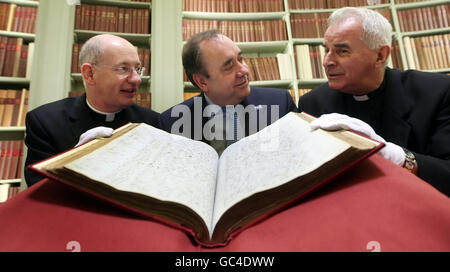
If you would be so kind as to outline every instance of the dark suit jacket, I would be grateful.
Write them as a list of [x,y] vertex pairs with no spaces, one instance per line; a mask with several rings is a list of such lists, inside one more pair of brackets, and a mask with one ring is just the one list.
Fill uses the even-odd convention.
[[[129,122],[142,122],[159,128],[159,114],[149,109],[133,105],[116,114],[114,121],[106,123],[104,115],[97,114],[89,108],[86,102],[86,95],[73,98],[67,98],[41,106],[29,112],[26,117],[26,134],[25,143],[28,149],[25,167],[29,165],[45,159],[74,147],[78,142],[81,134],[92,128],[100,126],[110,127],[114,129],[119,127]],[[25,176],[28,187],[32,185],[44,177],[25,169]]]
[[[279,116],[276,118],[280,118],[291,111],[297,111],[297,108],[290,94],[285,90],[270,88],[262,88],[252,87],[249,96],[240,103],[244,108],[250,105],[252,105],[258,108],[259,105],[263,106],[267,106],[267,111],[262,107],[257,111],[257,118],[256,131],[259,131],[266,126],[259,126],[259,120],[262,116],[264,114],[268,124],[270,124],[272,111],[271,105],[275,105],[279,106]],[[172,110],[176,107],[182,105],[189,111],[191,126],[187,128],[182,127],[181,131],[183,135],[189,138],[202,141],[208,143],[203,134],[202,131],[204,124],[208,121],[209,117],[203,117],[203,110],[208,105],[204,93],[185,101],[167,110],[161,114],[160,119],[161,128],[168,132],[171,132],[172,125],[178,120],[183,117],[183,113],[175,117],[171,117]],[[245,136],[248,136],[252,132],[250,128],[248,114],[245,115]],[[195,120],[201,121],[201,124],[194,124]],[[193,106],[198,103],[198,108]],[[179,134],[176,131],[171,133]]]
[[[374,131],[387,141],[408,149],[414,153],[419,166],[417,175],[447,195],[450,195],[450,76],[442,74],[423,72],[413,70],[403,71],[387,68],[384,81],[385,87],[384,97],[379,110],[381,120],[378,120],[378,128]],[[299,109],[315,116],[333,112],[347,114],[352,111],[344,101],[348,95],[330,89],[327,83],[313,90],[299,99]]]

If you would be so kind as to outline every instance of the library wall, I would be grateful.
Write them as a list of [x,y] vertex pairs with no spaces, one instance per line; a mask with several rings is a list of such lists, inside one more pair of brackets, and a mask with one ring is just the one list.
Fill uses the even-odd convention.
[[[393,27],[394,33],[391,53],[387,66],[402,69],[416,69],[434,72],[450,72],[450,55],[448,51],[449,21],[449,5],[447,1],[417,1],[381,0],[377,1],[357,0],[338,0],[316,1],[303,0],[247,1],[236,0],[232,1],[212,0],[183,0],[183,41],[193,34],[209,28],[217,28],[236,42],[243,52],[250,71],[251,85],[274,87],[289,89],[296,102],[302,94],[327,81],[322,64],[324,55],[323,38],[326,28],[327,19],[333,10],[346,6],[364,6],[378,11],[387,18]],[[200,93],[188,81],[185,75],[184,79],[185,99]],[[278,70],[272,66],[275,58]],[[274,40],[278,42],[278,48],[273,45]]]
[[11,0],[1,0],[0,3],[0,203],[17,194],[19,190],[22,176],[24,147],[23,141],[25,130],[25,117],[28,107],[30,83],[32,78],[33,54],[34,56],[36,22],[38,13],[39,1]]

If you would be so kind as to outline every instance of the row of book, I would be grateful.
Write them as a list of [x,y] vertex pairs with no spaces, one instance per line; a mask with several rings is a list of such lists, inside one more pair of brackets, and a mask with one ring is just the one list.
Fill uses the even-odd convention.
[[288,54],[278,53],[276,56],[278,61],[278,65],[280,73],[280,79],[285,80],[292,80],[294,77],[294,73],[292,65],[291,56]]
[[417,2],[425,2],[430,0],[395,0],[395,3],[398,4],[410,3]]
[[[238,13],[257,12],[273,12],[284,11],[283,0],[183,0],[183,11],[208,12],[234,12]],[[288,0],[288,5],[290,10],[317,9],[324,9],[339,8],[349,6],[357,7],[358,6],[365,6],[377,4],[385,4],[389,3],[389,0],[311,0]]]
[[0,3],[0,30],[4,30],[8,31],[28,33],[34,33],[35,31],[38,8],[36,7],[20,6],[20,5],[5,3]]
[[9,140],[7,141],[0,141],[0,149],[1,153],[0,156],[0,180],[14,179],[18,179],[22,177],[22,162],[23,156],[24,140]]
[[[330,17],[331,12],[324,12],[322,13],[310,13],[292,14],[290,18],[291,28],[293,38],[321,38],[324,36],[327,26],[327,22],[329,15]],[[379,12],[390,21],[391,25],[393,25],[391,11],[387,8],[377,9],[378,13]]]
[[445,69],[450,67],[450,34],[443,34],[441,35],[435,35],[419,37],[404,37],[403,40],[405,50],[407,55],[408,67],[411,69],[426,70]]
[[207,20],[187,19],[183,19],[182,25],[183,31],[183,40],[186,40],[194,34],[200,32],[210,29],[217,29],[222,33],[227,36],[235,42],[246,42],[269,41],[287,40],[286,26],[284,20],[262,20],[240,21],[231,21]]
[[[248,21],[227,21],[207,20],[183,19],[183,39],[186,40],[193,34],[208,29],[215,28],[219,29],[223,32],[229,33],[228,36],[236,35],[235,41],[254,41],[277,40],[284,40],[286,33],[284,24],[282,20]],[[432,29],[449,27],[450,16],[449,5],[438,5],[438,6],[398,11],[398,15],[401,32]],[[332,12],[318,12],[316,13],[308,13],[292,14],[290,17],[291,28],[293,38],[319,38],[323,37],[327,27],[327,20]],[[261,39],[251,36],[260,34],[263,38],[265,29],[275,29],[280,31],[282,38],[277,37],[266,39]],[[376,9],[390,21],[391,25],[393,25],[391,10],[387,8]],[[277,26],[261,22],[279,22],[282,26]]]
[[290,9],[326,9],[346,7],[349,6],[354,7],[361,6],[365,6],[377,4],[385,4],[389,3],[389,0],[288,0],[288,4]]
[[[141,65],[145,68],[144,72],[144,76],[149,76],[151,72],[151,52],[150,48],[137,47],[138,55],[141,62]],[[83,43],[75,43],[77,44],[73,44],[72,57],[71,69],[71,73],[81,73],[79,59],[79,54],[81,49],[83,45]]]
[[25,77],[29,78],[31,73],[31,66],[34,49],[34,44],[35,43],[31,42],[25,45],[22,38],[9,37],[5,36],[0,36],[0,76],[13,77]]
[[258,12],[273,12],[284,11],[283,0],[183,0],[183,11],[210,12],[230,12],[235,13]]
[[324,46],[320,45],[313,45],[303,44],[301,45],[295,45],[295,51],[297,78],[302,79],[325,78],[326,76],[323,65],[322,64],[325,53]]
[[391,52],[390,57],[388,60],[388,66],[402,70],[404,70],[403,63],[401,57],[400,48],[397,40],[393,40],[392,43],[391,48]]
[[[140,91],[136,93],[135,100],[135,104],[139,105],[139,106],[147,108],[151,108],[151,93],[146,91]],[[75,97],[84,94],[84,91],[70,91],[69,93],[69,97]]]
[[29,91],[25,89],[19,90],[8,90],[0,89],[0,126],[6,126],[4,127],[15,126],[25,126],[25,117],[28,110],[28,105]]
[[247,64],[249,71],[249,80],[254,81],[281,80],[279,66],[277,58],[272,56],[273,57],[256,57],[250,58],[244,57],[243,60]]
[[418,31],[441,28],[446,28],[450,26],[449,22],[450,20],[450,5],[437,5],[437,6],[418,8],[417,9],[399,10],[397,12],[398,17],[400,26],[400,31],[403,32]]
[[0,203],[1,203],[5,202],[15,196],[15,195],[19,194],[20,190],[20,185],[18,184],[14,184],[7,183],[3,184],[0,184]]
[[92,5],[82,4],[76,6],[75,21],[75,29],[82,30],[86,30],[110,32],[130,33],[149,34],[151,29],[151,25],[150,10],[146,8],[124,8],[116,6]]
[[327,27],[327,20],[331,13],[327,12],[325,13],[312,13],[296,14],[292,14],[290,18],[292,37],[295,38],[319,38],[323,37]]

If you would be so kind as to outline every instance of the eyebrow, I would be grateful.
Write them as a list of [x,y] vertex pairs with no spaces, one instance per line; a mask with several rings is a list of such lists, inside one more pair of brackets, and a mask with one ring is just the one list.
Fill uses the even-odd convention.
[[[232,57],[228,59],[222,64],[222,67],[225,67],[231,63],[232,63],[233,59],[233,57]],[[241,50],[238,54],[238,56],[241,56],[242,55],[242,51]]]
[[[118,64],[116,65],[119,66],[123,65],[126,66],[131,66],[129,62],[123,61]],[[138,61],[135,66],[142,66],[142,63],[139,61]]]
[[350,48],[350,46],[346,43],[336,43],[338,44],[332,44],[336,47],[341,48]]

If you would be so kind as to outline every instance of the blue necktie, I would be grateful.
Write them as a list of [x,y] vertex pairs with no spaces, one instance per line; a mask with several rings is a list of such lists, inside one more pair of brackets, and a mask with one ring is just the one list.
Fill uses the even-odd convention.
[[229,140],[227,140],[227,146],[228,146],[236,142],[237,142],[237,131],[238,127],[237,112],[234,111],[233,114],[233,139]]

